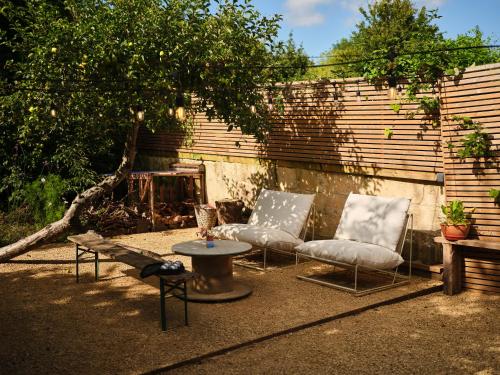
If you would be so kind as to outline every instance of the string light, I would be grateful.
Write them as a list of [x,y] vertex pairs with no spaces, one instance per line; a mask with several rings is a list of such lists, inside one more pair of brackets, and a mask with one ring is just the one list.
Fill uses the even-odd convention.
[[250,108],[251,113],[255,114],[256,112],[256,107],[255,105],[251,105]]
[[336,82],[333,82],[333,87],[334,91],[333,93],[333,97],[335,104],[338,100],[338,96]]
[[361,102],[361,93],[359,87],[359,80],[355,83],[357,83],[356,100],[358,103]]
[[53,105],[51,105],[50,111],[50,115],[52,118],[56,118],[57,116],[57,110],[55,106]]
[[176,114],[176,118],[181,121],[183,121],[185,118],[184,99],[184,95],[183,97],[182,93],[178,93],[175,100],[176,108],[175,112]]
[[273,109],[273,98],[271,94],[269,92],[268,99],[268,107],[269,111],[272,111]]
[[388,92],[388,96],[390,100],[396,99],[397,95],[397,78],[392,75],[388,77],[388,84],[389,88]]
[[136,110],[136,120],[139,122],[143,122],[145,117],[145,113],[143,107],[139,105]]

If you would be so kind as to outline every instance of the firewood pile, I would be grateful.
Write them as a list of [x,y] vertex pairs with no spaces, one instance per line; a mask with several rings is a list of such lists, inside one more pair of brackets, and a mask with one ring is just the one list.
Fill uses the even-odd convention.
[[[114,201],[107,199],[99,204],[91,207],[83,214],[82,223],[86,228],[95,230],[105,236],[111,236],[121,234],[125,234],[146,232],[152,230],[151,218],[151,214],[147,204],[140,204],[129,207],[122,201]],[[156,230],[173,229],[191,227],[195,227],[196,223],[194,212],[194,202],[188,200],[184,202],[163,203],[155,206],[155,216]]]
[[194,207],[195,203],[193,199],[188,199],[182,202],[176,202],[162,203],[156,206],[155,211],[155,222],[157,226],[164,225],[166,228],[173,229],[191,227],[196,227],[196,221],[194,213]]

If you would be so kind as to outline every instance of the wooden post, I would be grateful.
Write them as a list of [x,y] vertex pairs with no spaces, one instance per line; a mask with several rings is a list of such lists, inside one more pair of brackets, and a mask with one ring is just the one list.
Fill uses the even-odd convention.
[[456,294],[460,292],[462,288],[462,257],[460,251],[458,247],[450,243],[443,243],[443,264],[444,268],[443,275],[443,283],[444,281],[443,289],[444,293],[448,295],[452,295]]

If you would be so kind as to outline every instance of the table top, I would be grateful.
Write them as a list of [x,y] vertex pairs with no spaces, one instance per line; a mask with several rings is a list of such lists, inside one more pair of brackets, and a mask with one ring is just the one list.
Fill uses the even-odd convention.
[[177,254],[191,256],[228,256],[241,254],[248,251],[252,248],[251,244],[245,242],[228,240],[214,240],[215,247],[207,249],[205,240],[195,240],[193,241],[188,241],[179,243],[172,246],[172,251]]

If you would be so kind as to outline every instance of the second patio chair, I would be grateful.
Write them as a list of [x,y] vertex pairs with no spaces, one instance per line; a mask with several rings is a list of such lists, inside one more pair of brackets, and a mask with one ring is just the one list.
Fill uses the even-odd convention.
[[[235,262],[237,264],[260,270],[265,270],[267,266],[267,251],[273,251],[290,255],[295,255],[295,246],[302,244],[306,235],[309,221],[312,215],[315,194],[300,194],[263,189],[260,194],[247,224],[226,224],[218,226],[212,229],[212,233],[218,238],[223,239],[242,241],[252,244],[255,248],[263,251],[263,267],[252,266],[247,264]],[[314,236],[314,222],[313,224],[313,238]]]
[[[412,238],[412,217],[408,212],[411,200],[404,198],[392,198],[355,194],[351,193],[346,202],[333,240],[309,241],[296,247],[297,264],[301,257],[329,264],[354,271],[354,288],[337,283],[321,280],[316,277],[300,275],[296,276],[301,279],[347,291],[359,296],[409,283],[411,274]],[[389,275],[388,284],[363,289],[359,288],[358,277],[359,272],[364,270]],[[404,262],[402,254],[408,228],[410,229],[409,260],[409,276],[398,275],[398,266]]]

